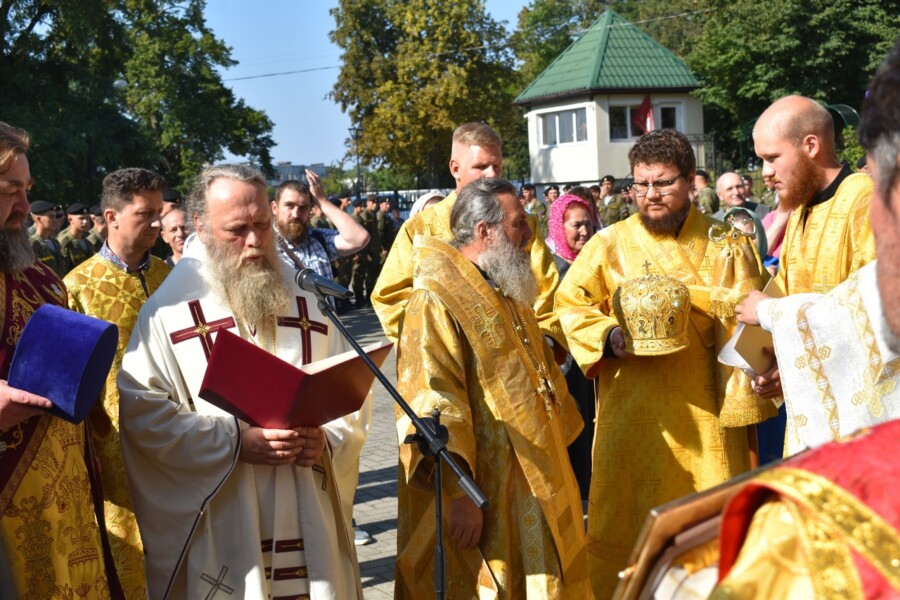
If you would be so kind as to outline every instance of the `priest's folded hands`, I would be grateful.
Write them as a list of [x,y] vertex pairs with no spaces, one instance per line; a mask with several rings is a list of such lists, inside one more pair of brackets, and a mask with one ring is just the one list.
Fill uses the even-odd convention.
[[251,464],[276,466],[280,465],[295,464],[302,467],[310,467],[318,462],[324,450],[325,444],[325,436],[321,429],[314,427],[300,427],[293,429],[265,429],[251,426],[242,430],[239,460]]

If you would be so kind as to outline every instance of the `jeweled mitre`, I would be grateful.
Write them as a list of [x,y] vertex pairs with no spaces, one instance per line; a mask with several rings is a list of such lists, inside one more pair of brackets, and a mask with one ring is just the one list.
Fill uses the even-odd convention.
[[625,282],[616,291],[613,297],[613,309],[623,331],[627,351],[639,356],[652,356],[670,354],[688,347],[689,343],[688,332],[691,302],[690,293],[686,285],[679,281],[670,277],[648,274]]

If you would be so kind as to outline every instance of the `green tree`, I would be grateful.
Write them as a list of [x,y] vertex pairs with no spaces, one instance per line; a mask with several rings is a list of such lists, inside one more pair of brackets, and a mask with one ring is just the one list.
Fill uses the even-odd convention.
[[216,67],[234,66],[229,47],[216,38],[207,26],[203,15],[205,0],[125,0],[124,13],[130,25],[128,35],[131,51],[125,62],[124,78],[126,82],[125,101],[128,111],[151,133],[161,157],[160,170],[174,186],[189,181],[205,163],[223,159],[223,148],[238,156],[250,156],[271,174],[272,122],[260,111],[250,108],[224,85]]
[[202,163],[221,159],[223,147],[268,166],[271,124],[264,114],[244,106],[222,83],[214,68],[231,64],[228,49],[207,30],[202,14],[204,2],[197,0],[0,0],[0,103],[4,119],[31,132],[33,140],[32,170],[38,183],[33,196],[70,203],[74,201],[96,202],[104,174],[125,166],[143,166],[161,171],[176,187],[190,177]]
[[449,184],[448,164],[452,131],[460,124],[470,121],[486,121],[503,133],[514,128],[518,115],[510,109],[514,86],[514,71],[503,28],[487,15],[480,0],[435,3],[427,0],[340,0],[338,7],[331,10],[337,25],[330,38],[343,50],[341,71],[331,95],[363,131],[359,139],[359,153],[365,163],[392,166],[400,173],[421,174],[433,186]]
[[845,104],[858,109],[864,96],[866,85],[900,32],[900,5],[897,1],[871,0],[773,0],[764,6],[749,0],[715,1],[715,10],[707,13],[701,34],[693,39],[687,62],[704,83],[697,93],[705,103],[706,129],[716,134],[719,148],[735,161],[752,153],[752,144],[748,144],[753,122],[772,101],[789,94],[802,94],[827,104]]

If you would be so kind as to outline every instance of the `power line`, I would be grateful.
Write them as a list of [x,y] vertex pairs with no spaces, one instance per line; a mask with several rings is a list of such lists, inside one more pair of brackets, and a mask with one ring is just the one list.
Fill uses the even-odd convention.
[[[675,14],[660,16],[633,22],[608,25],[608,28],[626,27],[659,21],[684,17],[713,11],[712,7]],[[335,69],[341,69],[340,65],[305,69],[271,73],[223,79],[223,81],[238,81],[289,75]],[[511,46],[509,41],[504,43],[471,47],[458,48],[451,51],[431,53],[425,55],[430,58],[475,51],[502,48]],[[579,36],[585,33],[589,29],[583,29],[572,33],[573,36]]]
[[339,66],[329,66],[327,67],[321,67],[298,70],[287,71],[283,72],[270,73],[248,76],[229,78],[223,79],[223,81],[234,81],[255,79],[272,77],[319,71],[342,68]]

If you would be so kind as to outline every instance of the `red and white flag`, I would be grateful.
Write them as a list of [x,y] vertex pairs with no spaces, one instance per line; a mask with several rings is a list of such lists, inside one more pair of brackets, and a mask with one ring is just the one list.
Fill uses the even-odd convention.
[[648,93],[642,103],[636,111],[632,113],[632,126],[633,134],[640,135],[656,129],[655,124],[652,105],[650,96]]

